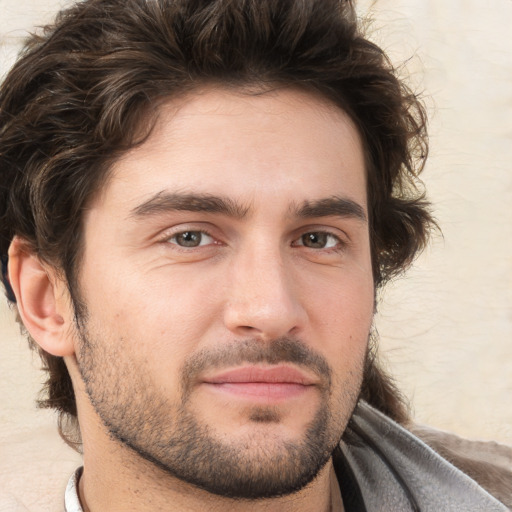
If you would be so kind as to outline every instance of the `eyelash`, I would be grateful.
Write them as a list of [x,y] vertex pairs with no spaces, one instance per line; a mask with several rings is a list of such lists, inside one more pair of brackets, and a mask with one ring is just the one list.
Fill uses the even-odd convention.
[[[303,247],[313,251],[338,252],[344,249],[348,243],[340,238],[339,236],[329,231],[321,229],[312,229],[309,231],[305,231],[292,241],[292,247]],[[178,250],[190,251],[194,249],[198,249],[203,246],[222,245],[208,230],[202,229],[183,229],[181,230],[166,236],[162,240],[162,242],[175,246]],[[196,233],[202,236],[205,235],[211,238],[215,242],[202,245],[201,243],[196,246],[185,246],[175,243],[178,236],[186,234],[187,233]],[[321,247],[317,248],[309,247],[304,243],[304,237],[308,235],[325,235],[326,237],[330,237],[336,241],[335,245],[331,247]]]
[[201,247],[201,245],[188,247],[186,246],[182,246],[176,243],[171,243],[172,240],[177,238],[179,235],[183,235],[187,233],[197,233],[201,235],[201,236],[205,235],[209,237],[214,240],[214,244],[205,244],[208,245],[217,245],[220,243],[216,239],[214,235],[213,235],[208,231],[204,229],[184,229],[171,234],[166,236],[162,241],[169,244],[173,245],[182,250],[188,250],[195,249]]
[[[347,244],[338,236],[328,231],[322,230],[313,230],[305,232],[296,239],[293,244],[295,246],[305,247],[312,250],[334,251],[338,251]],[[335,244],[330,247],[318,247],[320,248],[308,247],[304,242],[304,238],[308,235],[313,235],[317,237],[325,235],[326,238],[330,238],[335,240]],[[302,243],[296,243],[300,241]]]

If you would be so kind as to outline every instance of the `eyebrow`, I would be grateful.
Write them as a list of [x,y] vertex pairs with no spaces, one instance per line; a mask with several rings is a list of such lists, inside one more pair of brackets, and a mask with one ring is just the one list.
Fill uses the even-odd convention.
[[[129,216],[139,218],[156,215],[172,211],[181,211],[215,213],[238,219],[242,219],[247,216],[250,208],[239,203],[229,198],[209,194],[185,193],[173,193],[162,191],[134,208]],[[336,196],[311,201],[307,200],[299,205],[291,206],[290,211],[291,215],[298,218],[310,218],[334,216],[346,218],[354,218],[363,222],[367,222],[367,217],[364,208],[358,203],[350,199]]]
[[292,214],[301,218],[309,218],[335,216],[346,218],[354,218],[367,224],[367,216],[364,209],[359,203],[347,198],[336,196],[330,197],[313,201],[305,201],[300,205],[292,208]]
[[179,211],[202,212],[221,214],[238,219],[244,218],[247,214],[249,208],[244,206],[229,198],[221,197],[208,194],[196,194],[170,193],[165,191],[161,191],[146,201],[134,208],[131,212],[131,216],[136,217],[146,217],[172,211]]

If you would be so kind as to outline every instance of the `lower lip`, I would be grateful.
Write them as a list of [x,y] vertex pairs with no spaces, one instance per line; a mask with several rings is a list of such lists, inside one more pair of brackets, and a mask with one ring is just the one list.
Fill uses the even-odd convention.
[[245,382],[241,383],[204,383],[211,389],[224,394],[235,396],[252,401],[264,402],[275,401],[280,401],[300,396],[312,388],[311,386],[293,383],[264,383]]

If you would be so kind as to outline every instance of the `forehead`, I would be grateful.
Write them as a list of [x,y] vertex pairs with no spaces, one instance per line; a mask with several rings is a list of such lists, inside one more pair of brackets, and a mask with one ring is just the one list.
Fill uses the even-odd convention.
[[359,134],[348,115],[330,102],[310,93],[287,89],[255,94],[248,94],[238,91],[211,88],[165,103],[160,109],[152,132],[144,143],[129,151],[114,164],[111,177],[100,202],[123,202],[127,205],[139,202],[160,191],[229,195],[246,204],[282,200],[284,191],[297,202],[319,199],[334,195],[349,195],[366,209],[366,183],[363,150]]

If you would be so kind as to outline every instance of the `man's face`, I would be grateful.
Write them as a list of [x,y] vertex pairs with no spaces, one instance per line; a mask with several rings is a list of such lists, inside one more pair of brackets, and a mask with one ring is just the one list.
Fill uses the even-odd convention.
[[309,483],[329,459],[345,428],[358,398],[373,311],[373,288],[368,226],[364,159],[359,135],[346,114],[317,97],[289,90],[253,95],[210,89],[162,107],[155,129],[145,143],[129,152],[114,165],[112,178],[85,215],[85,247],[79,294],[88,309],[78,329],[77,358],[87,394],[99,418],[119,442],[172,475],[219,495],[258,498],[290,493]]

